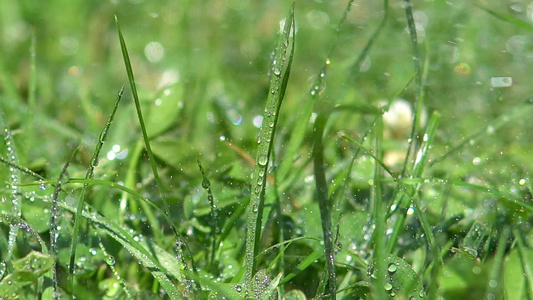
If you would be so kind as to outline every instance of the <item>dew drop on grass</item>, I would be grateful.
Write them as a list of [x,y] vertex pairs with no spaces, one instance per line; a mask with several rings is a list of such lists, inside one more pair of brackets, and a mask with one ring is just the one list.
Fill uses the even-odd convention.
[[397,271],[397,267],[396,264],[392,263],[388,266],[388,269],[387,269],[389,273],[395,273]]
[[278,68],[274,68],[273,71],[274,75],[279,76],[281,75],[281,70]]
[[386,291],[391,291],[393,287],[392,284],[387,282],[388,283],[385,283],[384,287]]
[[267,163],[268,158],[267,157],[265,154],[261,154],[258,159],[258,161],[257,161],[260,166],[265,166]]

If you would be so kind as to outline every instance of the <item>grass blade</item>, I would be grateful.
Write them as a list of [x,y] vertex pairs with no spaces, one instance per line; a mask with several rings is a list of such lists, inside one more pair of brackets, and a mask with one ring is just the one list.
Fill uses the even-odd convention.
[[[73,290],[74,272],[76,253],[76,246],[78,242],[78,236],[81,224],[81,214],[85,200],[85,196],[89,186],[87,183],[83,185],[78,201],[78,205],[74,219],[74,225],[70,250],[69,275],[69,284],[71,289]],[[124,87],[122,87],[118,94],[114,107],[100,135],[99,140],[93,153],[85,178],[91,180],[94,176],[94,170],[98,164],[99,156],[103,145],[107,137],[108,132],[112,123],[124,91]]]
[[477,4],[473,4],[477,7],[481,9],[500,20],[506,22],[515,26],[519,28],[527,30],[531,32],[533,32],[533,25],[529,23],[508,15],[498,12]]
[[258,252],[261,231],[262,217],[265,193],[265,188],[269,162],[280,108],[285,92],[290,72],[294,51],[294,38],[295,34],[294,13],[294,2],[285,21],[283,32],[281,33],[272,67],[270,80],[271,82],[263,119],[263,123],[258,140],[259,145],[257,152],[256,163],[252,185],[251,202],[251,208],[248,215],[245,261],[245,280],[247,287],[251,287],[254,273],[255,273],[255,257]]
[[219,230],[218,225],[218,218],[217,207],[214,201],[214,198],[211,189],[211,185],[209,181],[199,160],[197,160],[198,166],[203,178],[202,182],[202,186],[207,192],[208,196],[208,200],[211,210],[210,215],[211,217],[209,221],[211,228],[211,237],[210,237],[212,241],[210,257],[208,263],[210,270],[214,266],[214,262],[216,250],[218,246],[217,241],[217,235]]
[[[71,162],[74,158],[78,151],[79,151],[80,147],[77,147],[72,153],[70,158],[65,164],[57,180],[54,192],[52,198],[52,205],[50,217],[50,244],[51,254],[55,256],[57,255],[57,246],[58,230],[57,226],[56,221],[59,215],[59,200],[58,202],[59,194],[62,189],[63,180],[66,179],[68,182],[68,168]],[[57,268],[57,261],[54,261],[54,264],[52,268],[53,277],[53,281],[54,299],[58,300],[61,298],[58,285]]]
[[[142,133],[145,147],[148,155],[155,181],[159,191],[159,195],[163,203],[164,215],[172,230],[176,239],[176,249],[180,264],[182,269],[186,269],[185,258],[183,251],[183,249],[186,245],[173,222],[171,218],[170,210],[163,189],[164,187],[159,176],[154,155],[150,145],[149,136],[148,136],[141,108],[130,60],[125,41],[122,34],[117,17],[115,15],[115,21],[119,38],[124,61],[135,106]],[[190,281],[185,278],[181,278],[181,284],[185,284]],[[188,293],[190,292],[188,284],[184,289],[184,293]]]
[[331,204],[328,198],[328,189],[324,165],[324,158],[322,137],[328,114],[322,114],[318,116],[315,125],[313,154],[314,162],[314,168],[316,188],[316,193],[320,210],[321,220],[325,249],[327,271],[328,273],[328,290],[330,297],[332,300],[336,299],[336,274],[334,260],[334,254],[331,217]]

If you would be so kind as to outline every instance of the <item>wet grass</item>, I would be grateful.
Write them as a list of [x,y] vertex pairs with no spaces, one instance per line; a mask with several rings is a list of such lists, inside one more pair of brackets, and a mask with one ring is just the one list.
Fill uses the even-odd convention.
[[[404,1],[361,4],[351,1],[301,3],[230,1],[215,4],[187,1],[181,3],[107,2],[91,8],[76,0],[61,8],[32,2],[1,2],[0,11],[5,34],[0,41],[0,121],[4,138],[0,154],[0,175],[6,186],[0,190],[0,299],[184,299],[528,299],[533,297],[531,226],[533,210],[530,175],[533,158],[528,116],[533,112],[529,82],[530,56],[528,7],[517,3],[507,6],[493,0],[481,5]],[[39,17],[43,15],[63,15],[60,21]]]

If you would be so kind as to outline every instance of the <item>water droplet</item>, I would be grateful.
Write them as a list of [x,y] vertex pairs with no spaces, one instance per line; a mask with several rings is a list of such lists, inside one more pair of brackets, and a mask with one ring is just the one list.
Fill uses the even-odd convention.
[[257,163],[261,166],[265,166],[267,164],[268,160],[268,159],[267,155],[263,154],[261,154],[258,159]]
[[273,71],[274,75],[279,76],[281,75],[281,70],[278,68],[274,68]]
[[395,273],[397,271],[397,267],[396,264],[392,263],[388,266],[388,272],[393,273]]
[[387,282],[388,283],[385,283],[384,287],[386,291],[391,291],[393,287],[392,284]]

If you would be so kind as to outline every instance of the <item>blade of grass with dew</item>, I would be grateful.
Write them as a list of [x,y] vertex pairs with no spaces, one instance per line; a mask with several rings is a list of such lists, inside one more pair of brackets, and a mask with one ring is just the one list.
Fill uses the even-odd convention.
[[[75,261],[79,230],[81,225],[81,214],[85,200],[85,196],[89,186],[88,184],[84,184],[81,190],[78,200],[77,212],[74,217],[74,224],[70,249],[69,275],[69,286],[73,291]],[[94,175],[94,169],[99,165],[99,155],[106,139],[123,94],[124,88],[123,86],[119,92],[112,111],[100,135],[94,151],[86,174],[85,179],[93,179]]]
[[[18,155],[16,146],[4,112],[3,103],[0,106],[0,124],[6,148],[6,154],[9,162],[15,165],[19,165]],[[9,167],[9,179],[7,183],[10,191],[11,209],[14,216],[21,217],[21,204],[19,200],[20,191],[19,187],[20,179],[20,172],[17,168]],[[18,227],[10,225],[8,241],[8,246],[7,255],[3,258],[7,261],[10,260],[14,250],[16,237],[18,232]],[[4,81],[4,88],[8,85],[6,81]],[[0,72],[4,72],[1,69]]]
[[[59,195],[61,191],[64,178],[68,182],[68,168],[71,162],[81,147],[79,145],[72,153],[69,159],[65,164],[57,180],[53,195],[52,196],[52,206],[50,216],[50,247],[52,256],[57,256],[58,252],[57,246],[58,232],[56,221],[59,215]],[[53,279],[52,277],[53,285],[53,299],[59,300],[61,297],[58,284],[57,267],[57,261],[55,261],[52,269]]]
[[271,70],[269,94],[268,95],[263,122],[258,140],[258,147],[252,185],[251,202],[251,208],[248,213],[245,258],[245,280],[247,287],[251,287],[254,273],[255,273],[255,257],[258,252],[261,230],[266,180],[270,156],[273,146],[273,141],[277,124],[279,112],[286,89],[293,57],[294,51],[295,23],[294,25],[294,2],[289,13],[285,20],[284,28],[280,36]]
[[483,10],[493,16],[502,21],[506,22],[515,26],[519,28],[527,30],[531,32],[533,32],[533,26],[532,24],[525,21],[523,21],[512,16],[495,11],[488,8],[480,5],[478,4],[473,4],[478,8]]
[[421,69],[417,35],[416,28],[412,11],[412,4],[410,0],[403,0],[409,33],[413,46],[413,59],[415,74],[415,94],[416,102],[414,119],[411,127],[411,131],[404,162],[401,173],[401,177],[405,176],[409,163],[409,159],[414,146],[415,138],[423,103],[422,84],[422,73]]
[[[183,250],[186,244],[180,234],[171,218],[170,210],[166,198],[164,191],[163,192],[164,187],[159,176],[154,155],[151,148],[148,134],[147,133],[141,109],[140,102],[137,91],[134,76],[132,69],[131,64],[127,50],[126,44],[119,26],[118,18],[115,15],[115,21],[125,65],[137,113],[138,118],[142,133],[146,150],[148,155],[153,174],[159,191],[159,194],[164,206],[165,217],[172,230],[176,240],[176,250],[179,258],[178,260],[181,265],[180,267],[185,270],[187,266],[185,262],[185,256]],[[196,286],[192,287],[187,283],[191,281],[181,277],[180,284],[184,285],[183,289],[188,291],[192,289],[195,290]],[[190,262],[194,265],[194,262]]]
[[[179,259],[169,254],[162,254],[163,250],[159,248],[156,244],[147,244],[151,241],[147,239],[134,238],[128,231],[127,228],[120,226],[103,216],[84,209],[82,212],[82,217],[121,244],[130,253],[145,267],[149,270],[156,280],[160,283],[162,287],[167,293],[171,299],[179,299],[192,297],[187,289],[183,293],[179,292],[177,287],[172,283],[168,277],[169,274],[179,280],[184,277],[183,269],[180,269]],[[59,207],[76,214],[76,209],[65,203],[59,203]],[[160,260],[154,252],[164,258]],[[153,252],[146,249],[155,249]]]
[[134,298],[129,291],[126,285],[124,278],[120,276],[120,275],[116,269],[115,264],[115,258],[107,252],[107,251],[105,247],[102,242],[101,236],[97,234],[98,240],[98,244],[103,253],[105,257],[106,263],[109,267],[122,288],[128,299],[134,299]]
[[207,177],[201,164],[199,160],[197,160],[198,166],[200,171],[203,178],[202,182],[202,186],[207,192],[208,196],[207,196],[211,211],[210,214],[210,219],[209,221],[211,229],[211,237],[210,235],[211,243],[211,251],[208,262],[208,269],[212,269],[214,265],[215,254],[217,247],[217,235],[219,230],[218,225],[218,216],[217,207],[215,203],[211,188],[211,184]]
[[297,119],[291,134],[291,135],[285,156],[288,158],[281,161],[276,175],[279,176],[280,180],[284,181],[293,165],[293,159],[298,155],[301,145],[305,138],[306,130],[316,102],[316,98],[320,96],[321,92],[325,84],[325,80],[327,73],[327,69],[330,64],[329,58],[332,54],[336,47],[341,29],[346,19],[354,0],[349,0],[341,18],[337,25],[334,38],[327,57],[321,70],[311,86],[309,93],[304,96],[305,100],[305,104],[302,110],[302,114]]
[[332,300],[336,299],[336,277],[335,262],[333,242],[331,216],[331,205],[330,200],[328,197],[328,187],[326,177],[324,164],[323,135],[325,126],[328,118],[328,114],[320,114],[317,118],[315,122],[313,155],[314,161],[314,171],[316,187],[316,194],[319,206],[325,248],[326,264],[328,275],[328,291]]

